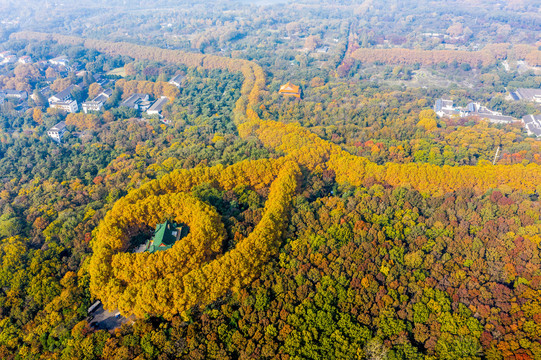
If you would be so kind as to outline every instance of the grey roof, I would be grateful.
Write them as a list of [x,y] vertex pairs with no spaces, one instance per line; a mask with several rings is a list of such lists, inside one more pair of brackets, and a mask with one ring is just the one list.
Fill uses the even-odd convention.
[[95,98],[92,100],[92,102],[103,103],[106,101],[107,101],[108,98],[109,97],[104,94],[101,94],[99,95]]
[[541,97],[541,89],[522,88],[518,88],[516,92],[515,93],[519,99],[523,99],[532,100],[537,97]]
[[126,99],[119,105],[124,106],[131,108],[134,108],[136,104],[137,104],[145,99],[148,95],[140,93],[136,93],[134,94],[133,94]]
[[84,102],[88,104],[90,103],[94,103],[98,104],[99,103],[104,103],[112,94],[112,90],[110,89],[108,89],[102,92],[93,99],[90,101]]
[[5,96],[11,97],[16,96],[18,97],[21,96],[23,97],[27,95],[26,92],[27,91],[10,90],[8,89],[9,90],[5,90],[1,91],[5,94]]
[[180,83],[185,77],[185,76],[180,74],[178,75],[177,75],[170,79],[169,83]]
[[58,123],[51,128],[50,127],[50,131],[61,131],[65,129],[66,125],[64,121],[62,121]]
[[162,110],[164,106],[170,100],[166,97],[161,97],[160,99],[156,100],[153,104],[147,111],[148,112],[156,112],[160,113]]
[[499,115],[490,113],[482,112],[473,112],[469,115],[478,116],[484,119],[488,119],[489,121],[496,122],[502,122],[509,123],[513,122],[513,118],[511,116]]
[[453,108],[453,100],[448,100],[441,98],[436,100],[434,108],[434,111],[437,112],[441,111],[446,108],[450,109]]
[[531,133],[539,137],[541,136],[541,115],[527,115],[522,118],[522,119],[525,126],[529,133]]
[[76,101],[74,100],[69,100],[65,101],[58,101],[54,102],[51,106],[68,106],[74,102]]
[[69,86],[63,90],[53,96],[59,99],[63,99],[71,97],[71,92],[75,86],[76,85],[71,85]]

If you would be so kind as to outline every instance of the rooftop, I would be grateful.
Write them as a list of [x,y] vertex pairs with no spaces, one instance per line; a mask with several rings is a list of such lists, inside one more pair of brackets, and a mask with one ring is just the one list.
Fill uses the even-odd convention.
[[519,96],[517,97],[520,99],[528,99],[541,98],[541,89],[523,88],[518,88],[515,94]]
[[167,97],[163,96],[160,99],[156,100],[153,104],[147,111],[147,112],[152,113],[160,113],[165,105],[166,104],[167,104],[169,100]]
[[178,75],[177,75],[170,79],[169,83],[175,83],[179,84],[185,77],[186,76],[180,74]]
[[522,118],[522,120],[529,134],[532,134],[538,137],[541,137],[541,115],[527,115]]
[[71,85],[69,86],[63,90],[53,96],[59,99],[64,99],[70,97],[71,97],[71,92],[75,86],[76,85]]
[[287,82],[287,83],[281,86],[279,92],[295,93],[299,93],[300,89],[300,87],[291,83],[292,82]]
[[50,127],[50,131],[61,131],[65,129],[66,125],[64,121],[62,121],[58,123],[51,128]]
[[169,221],[165,221],[164,223],[157,225],[154,233],[154,237],[148,243],[147,250],[149,253],[153,253],[159,251],[170,249],[176,241],[180,239],[184,228],[179,226],[175,223]]
[[137,104],[147,98],[148,95],[140,93],[136,93],[131,95],[120,104],[122,106],[124,106],[132,108]]

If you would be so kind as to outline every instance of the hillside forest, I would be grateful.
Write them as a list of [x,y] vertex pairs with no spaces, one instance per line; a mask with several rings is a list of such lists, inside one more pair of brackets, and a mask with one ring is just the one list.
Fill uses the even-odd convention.
[[[343,26],[336,20],[353,5],[342,0],[324,21],[337,40],[335,53],[290,57],[278,42],[276,55],[253,46],[251,28],[268,22],[262,18],[230,19],[219,24],[193,16],[191,26],[207,24],[192,36],[193,46],[181,35],[168,45],[135,36],[104,38],[112,30],[107,23],[82,31],[29,31],[11,27],[2,46],[34,60],[31,64],[8,64],[0,75],[0,88],[24,90],[33,95],[27,106],[10,99],[0,107],[0,359],[426,359],[541,359],[541,144],[518,123],[494,124],[475,116],[439,118],[432,108],[436,99],[446,96],[462,106],[473,99],[516,118],[541,112],[536,104],[508,100],[506,90],[539,85],[539,45],[517,30],[474,33],[458,26],[447,32],[459,44],[461,36],[491,42],[476,51],[428,46],[415,50],[402,35],[410,25],[396,24],[397,38],[381,40],[379,31],[390,18],[378,18],[367,33],[353,22]],[[111,94],[101,111],[68,113],[51,107],[41,90],[48,87],[54,93],[77,84],[71,95],[82,103],[108,90]],[[190,232],[167,250],[154,253],[134,251],[166,220],[185,224]],[[159,118],[120,105],[138,92],[168,100]],[[113,329],[97,326],[88,309],[96,301],[124,322]],[[415,71],[443,78],[452,73],[454,86],[410,86]],[[530,2],[524,1],[511,10],[506,7],[498,21],[529,21]],[[293,40],[315,22],[298,22],[281,30]],[[301,86],[302,98],[284,97],[278,90],[288,81]],[[46,131],[63,120],[67,130],[61,142],[52,142]],[[382,14],[379,2],[363,2],[354,15]],[[527,62],[532,69],[510,73],[501,69],[503,62]],[[48,66],[48,59],[62,55],[70,58],[72,69]],[[303,41],[314,52],[329,40],[320,35]],[[45,19],[55,27],[58,8]],[[168,83],[177,74],[184,78],[181,86]],[[322,15],[312,8],[305,17],[312,20]],[[235,32],[210,37],[219,30],[235,28]],[[402,10],[393,7],[388,16],[400,16]],[[272,16],[278,17],[285,10],[277,5]],[[466,81],[476,82],[474,87],[458,87]],[[395,41],[390,49],[382,46],[384,40]],[[479,22],[488,21],[486,13],[480,13]],[[243,4],[232,10],[245,14]],[[302,4],[290,8],[298,15]],[[67,20],[65,27],[78,28]]]

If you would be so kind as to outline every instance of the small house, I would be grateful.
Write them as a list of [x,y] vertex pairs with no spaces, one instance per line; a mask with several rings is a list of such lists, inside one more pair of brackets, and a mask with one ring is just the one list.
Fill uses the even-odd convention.
[[66,131],[66,125],[64,121],[61,121],[54,126],[48,130],[47,135],[57,142],[60,142],[63,136]]
[[144,110],[148,109],[149,106],[150,108],[149,98],[149,94],[136,93],[131,95],[120,104],[120,106],[122,106],[133,109],[138,110]]
[[18,59],[18,63],[24,64],[28,64],[32,63],[32,58],[30,56],[26,55],[24,56],[23,56]]
[[162,96],[152,104],[152,106],[147,110],[147,114],[150,115],[157,115],[161,117],[161,113],[163,109],[163,107],[167,104],[169,100],[166,96]]
[[541,137],[541,115],[527,115],[522,118],[522,121],[526,130],[529,135],[534,135],[537,137]]
[[53,65],[62,66],[66,66],[69,64],[69,60],[65,57],[64,56],[60,56],[49,60],[49,64],[50,63]]
[[3,91],[5,98],[11,98],[23,100],[27,99],[28,95],[26,91],[10,90],[5,90]]
[[280,87],[279,93],[287,97],[293,97],[300,98],[301,96],[300,87],[292,84],[293,83],[288,82]]
[[103,107],[105,103],[109,98],[112,94],[112,90],[111,89],[107,89],[90,101],[87,101],[82,104],[82,106],[84,113],[88,113],[90,111],[100,111]]
[[165,221],[164,223],[157,225],[152,239],[148,241],[147,246],[147,252],[152,253],[169,249],[173,246],[176,241],[183,237],[184,228],[183,227],[169,221]]
[[185,76],[183,75],[177,75],[170,79],[169,84],[175,85],[176,87],[180,88],[180,87],[182,83],[185,78]]

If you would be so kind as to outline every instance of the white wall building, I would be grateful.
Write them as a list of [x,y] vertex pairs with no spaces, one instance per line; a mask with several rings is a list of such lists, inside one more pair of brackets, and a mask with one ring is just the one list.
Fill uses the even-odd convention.
[[61,121],[47,131],[47,135],[57,142],[60,142],[63,136],[66,131],[66,125],[64,121]]

